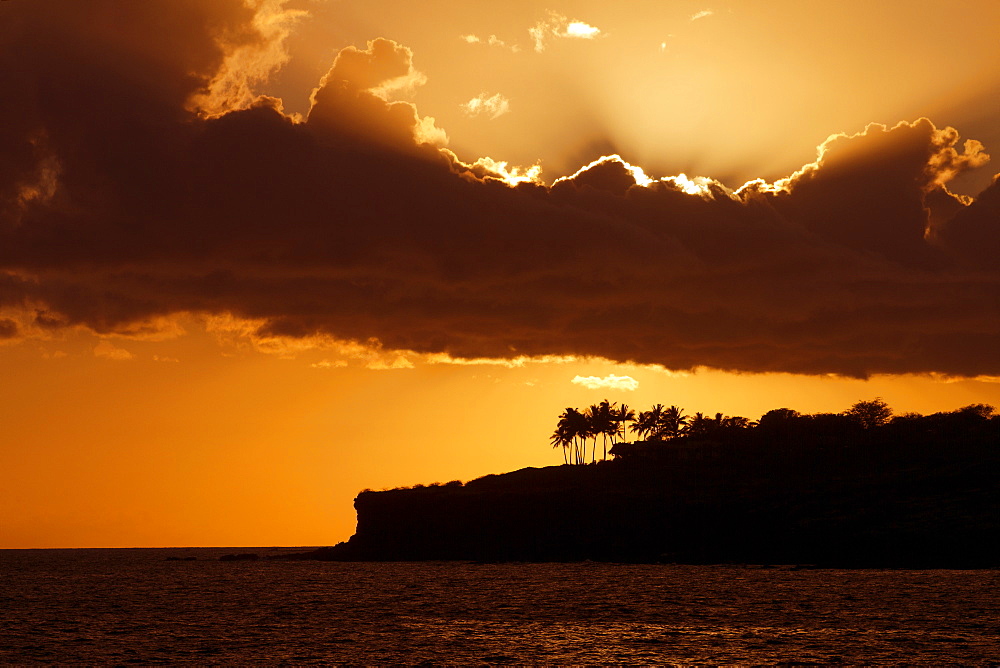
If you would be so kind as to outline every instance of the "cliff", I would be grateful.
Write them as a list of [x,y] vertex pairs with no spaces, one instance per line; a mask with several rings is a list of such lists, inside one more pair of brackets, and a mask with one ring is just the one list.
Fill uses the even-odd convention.
[[622,561],[708,563],[789,563],[861,567],[984,567],[1000,565],[1000,452],[994,424],[984,437],[964,433],[964,440],[876,438],[864,433],[845,443],[817,443],[799,438],[706,442],[682,440],[645,449],[646,456],[582,466],[557,466],[488,476],[465,483],[361,493],[356,499],[357,533],[346,543],[317,551],[312,557],[343,560]]

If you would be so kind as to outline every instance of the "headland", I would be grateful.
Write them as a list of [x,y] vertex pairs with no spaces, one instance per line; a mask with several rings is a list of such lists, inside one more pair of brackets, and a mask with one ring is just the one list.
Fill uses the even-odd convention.
[[1000,566],[1000,419],[987,415],[957,411],[899,420],[872,430],[844,421],[797,415],[752,430],[616,445],[614,459],[590,464],[530,468],[468,481],[360,493],[355,501],[359,524],[351,540],[301,556],[318,559],[376,561],[437,560],[511,561],[583,561],[780,564],[867,568],[983,568]]

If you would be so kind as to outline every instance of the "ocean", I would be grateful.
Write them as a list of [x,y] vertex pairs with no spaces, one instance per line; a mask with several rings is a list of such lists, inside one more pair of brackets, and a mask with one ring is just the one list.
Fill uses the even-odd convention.
[[503,664],[658,664],[697,665],[852,664],[1000,665],[1000,571],[831,570],[785,567],[604,564],[349,563],[264,560],[221,562],[219,555],[250,551],[263,556],[289,550],[275,548],[0,550],[0,663],[7,664]]

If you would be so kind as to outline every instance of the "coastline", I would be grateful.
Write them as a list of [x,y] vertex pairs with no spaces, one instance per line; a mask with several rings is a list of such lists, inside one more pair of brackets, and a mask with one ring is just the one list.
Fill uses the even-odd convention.
[[528,468],[466,482],[359,493],[354,504],[358,514],[358,530],[347,542],[288,557],[344,561],[604,562],[643,563],[795,565],[804,568],[918,568],[979,569],[1000,567],[1000,556],[995,549],[1000,533],[1000,450],[989,440],[902,451],[882,443],[855,443],[832,449],[800,451],[791,457],[784,447],[765,451],[692,443],[666,448],[654,459],[608,461],[590,465]]

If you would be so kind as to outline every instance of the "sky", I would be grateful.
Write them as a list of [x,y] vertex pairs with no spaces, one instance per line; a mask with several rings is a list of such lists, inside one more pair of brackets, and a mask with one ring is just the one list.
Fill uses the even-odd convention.
[[0,548],[65,547],[326,545],[348,539],[356,526],[352,500],[360,490],[448,481],[563,461],[548,441],[561,410],[609,399],[642,410],[655,403],[755,419],[772,407],[838,413],[859,400],[883,397],[898,413],[949,410],[978,402],[1000,405],[1000,182],[990,154],[1000,152],[1000,5],[994,1],[869,3],[596,1],[477,3],[332,0],[2,0],[0,30],[0,72]]

